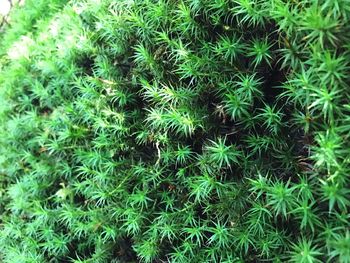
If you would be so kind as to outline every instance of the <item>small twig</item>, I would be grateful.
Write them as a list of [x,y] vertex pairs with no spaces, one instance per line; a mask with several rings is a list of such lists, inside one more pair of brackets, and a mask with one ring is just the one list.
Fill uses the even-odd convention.
[[156,162],[156,165],[158,165],[161,159],[161,152],[159,146],[159,140],[158,142],[157,140],[156,145],[158,156],[158,158]]

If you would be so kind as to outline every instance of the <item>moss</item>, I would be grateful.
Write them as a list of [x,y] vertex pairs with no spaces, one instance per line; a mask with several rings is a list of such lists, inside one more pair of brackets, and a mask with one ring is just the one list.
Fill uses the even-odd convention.
[[349,38],[348,29],[350,9],[346,1],[308,1],[208,0],[112,1],[106,0],[64,1],[28,1],[23,7],[15,9],[1,41],[0,78],[0,155],[0,257],[3,262],[278,262],[349,262],[349,142]]

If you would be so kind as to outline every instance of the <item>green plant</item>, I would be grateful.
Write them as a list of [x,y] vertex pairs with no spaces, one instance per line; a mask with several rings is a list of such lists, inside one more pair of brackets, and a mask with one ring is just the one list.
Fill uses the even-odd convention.
[[210,141],[210,142],[205,148],[206,151],[208,155],[209,160],[213,163],[218,165],[220,167],[224,167],[226,166],[230,168],[231,164],[238,163],[239,159],[237,158],[241,157],[241,155],[240,151],[233,145],[226,146],[225,139],[221,138],[218,138],[217,142],[215,141]]
[[296,242],[298,243],[293,244],[293,252],[291,252],[291,256],[290,261],[293,262],[308,262],[306,263],[315,262],[323,262],[317,258],[322,254],[319,249],[312,244],[312,241],[303,239]]
[[349,66],[350,52],[349,37],[350,9],[348,0],[210,0],[119,0],[75,0],[71,1],[27,0],[23,6],[14,6],[9,22],[0,32],[0,244],[0,261],[5,263],[30,262],[228,262],[350,262],[349,248],[350,170]]

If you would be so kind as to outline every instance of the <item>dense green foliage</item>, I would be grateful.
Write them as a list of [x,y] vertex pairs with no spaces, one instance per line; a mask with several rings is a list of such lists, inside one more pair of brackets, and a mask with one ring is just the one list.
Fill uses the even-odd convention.
[[73,0],[27,0],[25,6],[14,11],[10,25],[1,36],[0,85],[0,261],[13,263],[68,262],[223,262],[350,262],[350,98],[350,4],[347,0]]

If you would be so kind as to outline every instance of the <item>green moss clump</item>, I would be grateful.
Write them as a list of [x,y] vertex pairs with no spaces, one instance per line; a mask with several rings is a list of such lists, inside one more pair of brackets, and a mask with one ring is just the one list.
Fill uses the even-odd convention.
[[135,0],[33,1],[27,0],[25,6],[14,10],[10,24],[2,34],[0,56],[0,261],[9,263],[72,262],[228,262],[350,262],[350,167],[349,118],[350,5],[347,0],[156,0]]

